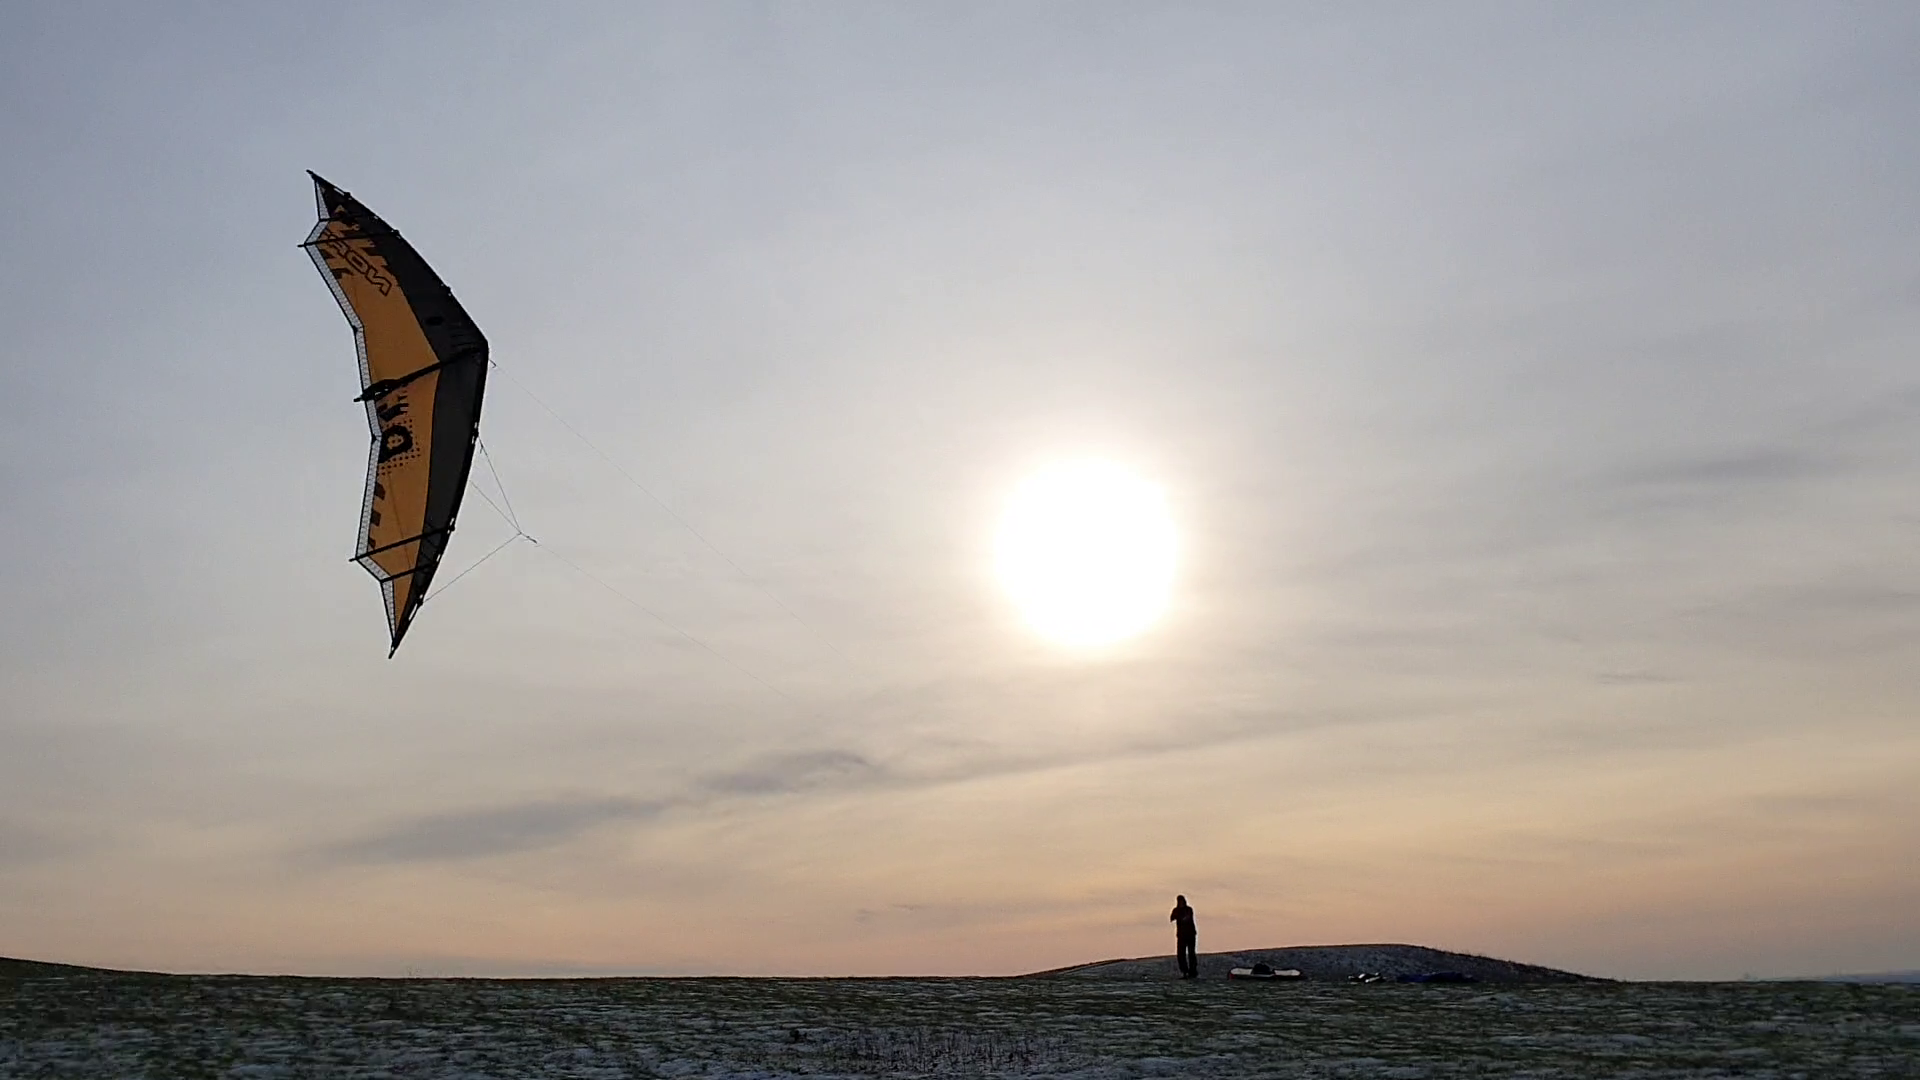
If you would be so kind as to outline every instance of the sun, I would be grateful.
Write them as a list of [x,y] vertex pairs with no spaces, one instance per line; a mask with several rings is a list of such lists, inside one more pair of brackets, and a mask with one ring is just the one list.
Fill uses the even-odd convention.
[[995,548],[999,579],[1032,626],[1044,636],[1064,645],[1086,647],[1109,644],[1138,634],[1152,624],[1167,607],[1176,563],[1176,535],[1164,494],[1159,487],[1119,465],[1104,461],[1081,461],[1051,466],[1029,477],[1016,489],[1003,517]]

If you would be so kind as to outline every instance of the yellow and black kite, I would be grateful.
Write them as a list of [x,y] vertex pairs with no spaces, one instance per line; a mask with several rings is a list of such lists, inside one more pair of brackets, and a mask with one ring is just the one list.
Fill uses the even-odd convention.
[[372,441],[355,559],[381,582],[386,602],[392,652],[397,650],[426,593],[453,531],[475,453],[488,359],[488,342],[437,275],[399,233],[346,192],[312,173],[320,219],[304,245],[329,283],[355,335],[363,392],[356,400],[365,403]]

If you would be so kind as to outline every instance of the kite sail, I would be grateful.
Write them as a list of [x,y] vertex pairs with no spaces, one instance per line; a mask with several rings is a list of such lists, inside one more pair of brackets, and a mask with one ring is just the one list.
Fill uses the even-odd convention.
[[303,245],[329,284],[355,335],[364,405],[372,437],[355,559],[381,583],[385,598],[393,656],[420,607],[453,532],[475,453],[489,351],[484,336],[433,270],[401,235],[349,194],[311,172],[315,184],[319,221]]

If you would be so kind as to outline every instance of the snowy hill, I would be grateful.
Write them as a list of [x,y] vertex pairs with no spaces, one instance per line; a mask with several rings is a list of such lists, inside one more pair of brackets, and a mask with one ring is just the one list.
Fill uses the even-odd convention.
[[[1277,969],[1297,968],[1310,980],[1343,980],[1356,973],[1378,973],[1390,978],[1440,971],[1460,972],[1490,983],[1561,983],[1606,981],[1546,967],[1404,944],[1358,944],[1352,945],[1301,946],[1199,954],[1201,978],[1224,978],[1230,969],[1264,962]],[[1036,973],[1034,977],[1094,978],[1129,980],[1167,979],[1176,975],[1175,957],[1169,954],[1155,957],[1112,960]]]

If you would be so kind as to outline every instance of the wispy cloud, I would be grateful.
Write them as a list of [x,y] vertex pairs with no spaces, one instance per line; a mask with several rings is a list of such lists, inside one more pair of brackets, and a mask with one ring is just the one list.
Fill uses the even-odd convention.
[[701,776],[682,791],[654,798],[610,796],[559,797],[413,817],[383,824],[354,838],[320,847],[316,853],[327,863],[358,864],[454,861],[514,855],[561,846],[601,826],[652,821],[674,808],[688,808],[731,799],[776,796],[873,783],[885,774],[864,756],[846,750],[830,749],[769,757],[736,769]]
[[80,850],[85,846],[74,839],[20,823],[0,820],[0,866],[15,866],[51,859]]
[[1617,686],[1634,686],[1667,684],[1680,681],[1677,677],[1657,671],[1641,670],[1611,670],[1597,673],[1594,679],[1602,685]]
[[1621,484],[1632,487],[1682,487],[1698,489],[1774,484],[1828,475],[1842,464],[1831,454],[1790,447],[1767,447],[1726,453],[1677,458],[1661,463],[1625,470],[1618,476]]
[[360,837],[326,847],[320,853],[330,861],[345,863],[388,863],[472,859],[514,854],[558,845],[602,824],[652,819],[668,806],[663,801],[611,798],[549,800],[423,816],[385,826]]
[[604,796],[559,797],[404,818],[378,825],[354,837],[309,850],[323,862],[337,865],[458,861],[510,856],[559,847],[605,825],[650,823],[673,811],[687,811],[732,801],[873,788],[919,789],[1188,750],[1273,733],[1258,723],[1244,723],[1194,739],[1121,744],[1097,753],[992,754],[915,769],[887,768],[850,749],[826,749],[777,755],[697,778],[680,791],[651,798]]
[[738,770],[714,774],[704,778],[695,786],[697,791],[717,796],[744,796],[790,794],[827,787],[840,787],[875,781],[884,776],[884,771],[861,755],[843,750],[823,750],[774,757]]

